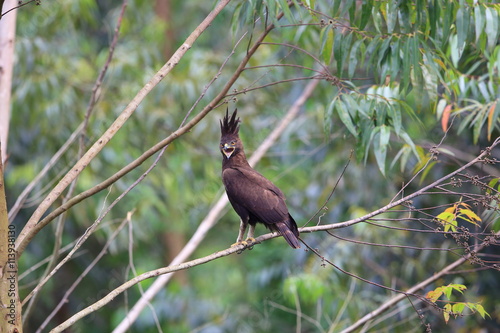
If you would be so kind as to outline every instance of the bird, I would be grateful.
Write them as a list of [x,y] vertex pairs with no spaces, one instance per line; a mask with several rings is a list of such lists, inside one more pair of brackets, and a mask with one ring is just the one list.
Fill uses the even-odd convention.
[[[271,231],[280,233],[291,247],[295,249],[300,248],[299,237],[299,232],[295,221],[289,212],[282,191],[269,180],[250,166],[246,158],[242,141],[239,137],[239,126],[240,120],[237,116],[237,108],[230,117],[227,109],[225,116],[220,122],[221,131],[220,150],[222,154],[222,179],[229,201],[241,220],[237,240],[232,246],[252,244],[255,240],[254,235],[256,224],[261,223]],[[249,229],[246,240],[243,240],[245,231],[249,225]]]

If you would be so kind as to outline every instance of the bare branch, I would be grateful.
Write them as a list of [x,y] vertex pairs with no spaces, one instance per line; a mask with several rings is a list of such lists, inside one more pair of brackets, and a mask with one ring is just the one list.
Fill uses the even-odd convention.
[[[37,208],[21,232],[16,242],[16,251],[21,255],[29,242],[40,229],[37,225],[43,215],[52,204],[61,194],[66,188],[83,170],[111,139],[135,111],[140,103],[159,82],[172,70],[201,34],[229,2],[231,0],[221,0],[214,9],[190,35],[170,59],[151,79],[137,94],[115,121],[66,175],[61,180],[47,196]],[[171,140],[186,132],[188,130],[203,118],[204,114],[199,114],[194,120],[186,125],[184,130],[172,134],[169,138]],[[211,108],[205,112],[207,113],[212,109]]]
[[[418,291],[424,288],[435,281],[439,279],[445,275],[450,274],[453,270],[469,260],[472,256],[468,254],[452,263],[430,277],[408,289],[405,293],[400,294],[390,299],[384,303],[377,309],[367,314],[350,326],[340,332],[343,333],[348,333],[353,332],[393,306],[407,297],[408,294],[413,294]],[[480,251],[484,246],[483,244],[476,249],[476,251]],[[500,236],[500,232],[496,234]]]
[[[247,246],[241,245],[220,251],[205,257],[178,264],[173,264],[169,266],[144,273],[126,282],[98,301],[79,312],[50,332],[60,332],[70,326],[76,321],[97,310],[111,301],[124,291],[136,284],[146,279],[160,275],[171,273],[206,263],[219,258],[244,250]],[[393,290],[402,293],[385,303],[378,309],[366,315],[356,323],[343,332],[350,332],[372,319],[379,314],[385,311],[409,295],[422,298],[414,293],[442,276],[448,273],[465,262],[473,258],[473,254],[467,254],[453,263],[447,266],[441,271],[404,292]],[[346,227],[361,222],[365,219],[375,216],[387,210],[389,206],[394,207],[397,203],[391,203],[385,207],[367,215],[361,218],[339,223],[326,225],[322,225],[300,229],[300,233],[319,231]],[[424,188],[427,189],[430,185],[435,186],[475,163],[482,160],[490,153],[491,149],[500,143],[500,139],[498,139],[490,147],[485,150],[475,159],[464,166]],[[280,235],[269,233],[256,238],[255,245],[272,238],[278,237]],[[418,191],[400,200],[408,200],[408,198],[417,196],[422,191]],[[485,247],[485,243],[477,246],[473,253],[475,253]],[[200,231],[200,227],[193,237]],[[202,239],[203,235],[197,237]],[[225,200],[221,198],[220,202]],[[206,233],[207,229],[202,232]],[[370,283],[373,282],[363,280]]]
[[94,260],[90,263],[80,275],[73,283],[65,292],[63,297],[52,311],[46,318],[37,330],[36,333],[41,333],[45,327],[49,324],[50,321],[57,313],[62,307],[62,306],[68,302],[69,297],[83,279],[93,268],[99,261],[107,252],[109,247],[121,230],[126,224],[131,223],[131,217],[134,212],[129,212],[126,217],[122,222],[110,236],[106,243]]
[[[264,155],[279,137],[290,123],[295,117],[306,100],[310,97],[319,81],[311,81],[306,87],[301,95],[295,102],[281,122],[269,135],[252,155],[249,159],[250,165],[255,165]],[[228,202],[226,194],[223,194],[207,215],[191,238],[183,249],[173,260],[170,265],[176,265],[188,259],[204,238],[207,233],[217,222],[217,218]],[[113,333],[125,332],[136,319],[144,308],[151,300],[168,282],[173,274],[167,274],[159,277],[139,300],[123,320],[115,329]]]

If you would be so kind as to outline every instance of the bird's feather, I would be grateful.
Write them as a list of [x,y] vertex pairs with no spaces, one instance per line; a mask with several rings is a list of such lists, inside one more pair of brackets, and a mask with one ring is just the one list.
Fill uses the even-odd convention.
[[223,157],[222,168],[222,179],[230,202],[242,221],[243,233],[247,223],[254,226],[258,222],[262,223],[268,228],[281,234],[292,248],[300,248],[298,229],[296,223],[288,211],[285,201],[285,197],[279,188],[249,165],[244,152],[243,145],[238,135],[239,127],[239,120],[236,116],[236,109],[230,117],[227,111],[221,123],[221,139],[220,146]]

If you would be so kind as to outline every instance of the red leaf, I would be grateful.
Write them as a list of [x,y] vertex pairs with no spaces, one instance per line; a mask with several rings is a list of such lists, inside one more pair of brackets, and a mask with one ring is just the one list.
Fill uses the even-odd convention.
[[495,101],[490,108],[488,115],[488,126],[487,130],[488,136],[488,141],[492,140],[491,139],[491,129],[494,124],[494,122],[493,115],[494,115],[497,102],[498,101]]
[[444,108],[441,121],[442,128],[445,133],[448,129],[448,123],[451,111],[452,106],[453,105],[449,104]]

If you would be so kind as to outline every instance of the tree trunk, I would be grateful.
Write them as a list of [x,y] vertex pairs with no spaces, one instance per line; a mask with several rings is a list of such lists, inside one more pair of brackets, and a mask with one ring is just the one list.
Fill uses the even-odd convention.
[[22,333],[21,306],[18,285],[17,257],[15,249],[15,229],[14,225],[9,225],[7,210],[4,182],[4,170],[2,161],[0,160],[0,255],[0,333]]
[[[0,18],[0,143],[2,154],[1,152],[0,159],[4,165],[7,158],[7,143],[10,115],[10,105],[11,91],[12,75],[14,55],[14,45],[16,18],[17,10],[13,10]],[[3,7],[1,6],[2,2],[0,2],[0,9],[1,13],[5,12],[9,9],[15,7],[18,3],[14,0],[6,0]]]
[[[16,234],[14,225],[9,225],[4,182],[4,163],[7,158],[7,143],[10,115],[10,105],[12,74],[14,54],[14,42],[16,18],[16,9],[1,17],[0,22],[0,333],[22,333],[21,308],[18,285],[17,257],[15,249],[15,238]],[[17,4],[15,0],[0,1],[0,10],[2,13],[11,8],[15,7]]]

